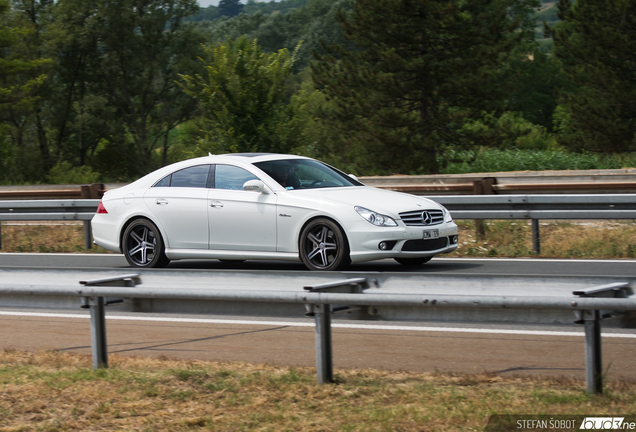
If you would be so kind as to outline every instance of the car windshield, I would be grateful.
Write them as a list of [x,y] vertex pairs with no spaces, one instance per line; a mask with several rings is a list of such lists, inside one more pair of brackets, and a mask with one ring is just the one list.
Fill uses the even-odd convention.
[[309,159],[289,159],[287,160],[279,160],[259,162],[254,164],[256,166],[275,180],[286,189],[290,190],[358,186],[362,186],[362,184],[353,178],[327,165],[315,160]]

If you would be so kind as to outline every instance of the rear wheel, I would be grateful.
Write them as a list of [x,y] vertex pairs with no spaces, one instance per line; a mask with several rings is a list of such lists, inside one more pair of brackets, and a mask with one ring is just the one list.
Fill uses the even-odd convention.
[[403,265],[408,266],[417,266],[426,263],[432,259],[432,257],[425,257],[423,258],[394,258],[397,262]]
[[126,228],[123,238],[123,248],[124,254],[129,264],[134,267],[152,268],[155,267],[165,267],[170,261],[165,254],[165,247],[159,231],[155,224],[146,219],[139,219],[134,221]]
[[320,218],[312,221],[302,231],[299,244],[300,248],[300,256],[305,265],[311,270],[339,270],[344,268],[350,264],[349,248],[345,237],[340,227],[331,220],[324,218]]

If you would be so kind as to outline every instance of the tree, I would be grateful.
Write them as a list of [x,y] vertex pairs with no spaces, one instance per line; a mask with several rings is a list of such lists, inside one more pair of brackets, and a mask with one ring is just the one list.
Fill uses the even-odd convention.
[[[133,145],[132,149],[124,139],[114,143],[133,171],[131,175],[144,174],[158,165],[166,163],[170,132],[193,115],[196,105],[195,101],[183,93],[177,84],[178,74],[192,70],[203,39],[190,25],[182,25],[182,19],[199,10],[195,0],[95,0],[86,9],[79,0],[65,0],[58,3],[60,8],[67,4],[67,15],[60,17],[60,23],[69,29],[67,43],[59,47],[69,61],[67,72],[74,72],[73,63],[82,65],[82,71],[90,72],[90,76],[77,76],[77,84],[72,84],[73,77],[69,77],[68,85],[75,86],[74,101],[75,121],[80,122],[93,106],[95,115],[101,110],[114,109]],[[76,128],[86,131],[88,124],[76,124]],[[155,158],[156,150],[160,150],[160,161]]]
[[559,143],[575,150],[586,150],[598,152],[624,152],[636,150],[636,86],[634,82],[636,66],[636,2],[624,0],[579,0],[572,6],[568,0],[560,0],[558,4],[558,16],[563,21],[550,30],[554,40],[554,53],[562,62],[565,71],[575,85],[575,89],[563,92],[558,112]]
[[295,118],[292,106],[285,102],[285,81],[292,71],[297,49],[291,55],[286,48],[270,54],[263,53],[255,40],[251,41],[244,36],[235,41],[229,40],[225,43],[206,48],[203,59],[204,73],[196,75],[183,75],[182,87],[185,92],[198,100],[203,109],[205,118],[203,129],[206,136],[202,145],[203,150],[215,152],[285,152],[292,148],[297,135]]
[[351,15],[341,13],[339,17],[346,38],[355,43],[359,50],[355,51],[338,46],[325,46],[330,55],[319,56],[312,66],[315,84],[333,101],[335,108],[321,113],[323,119],[349,137],[351,153],[365,161],[369,170],[387,173],[439,173],[438,157],[439,149],[448,144],[469,145],[476,139],[462,129],[462,125],[486,112],[503,109],[501,90],[502,65],[508,53],[528,33],[518,30],[526,18],[534,1],[516,0],[356,0]]
[[[43,87],[47,80],[45,67],[52,63],[50,59],[34,56],[30,42],[30,38],[36,30],[28,23],[21,20],[18,14],[12,11],[8,2],[4,0],[0,2],[0,150],[3,156],[0,160],[0,167],[4,177],[8,180],[18,180],[18,176],[15,172],[15,162],[13,158],[18,152],[28,157],[36,171],[50,167],[50,158],[49,149],[42,130],[38,129],[41,159],[44,163],[44,167],[34,163],[34,159],[25,139],[25,135],[34,111],[39,111],[41,92]],[[16,174],[12,179],[10,173]]]
[[232,17],[240,14],[243,10],[243,6],[240,2],[240,0],[221,0],[218,5],[219,13],[222,16]]

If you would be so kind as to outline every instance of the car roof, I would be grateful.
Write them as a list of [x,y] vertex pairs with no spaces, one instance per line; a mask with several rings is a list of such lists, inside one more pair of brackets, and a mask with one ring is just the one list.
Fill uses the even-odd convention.
[[274,160],[297,159],[310,159],[303,156],[283,154],[271,153],[230,153],[232,154],[214,155],[209,154],[209,157],[221,159],[238,160],[242,162],[251,163],[255,163],[265,161]]
[[282,154],[266,153],[234,153],[230,154],[216,155],[209,154],[206,156],[189,159],[177,162],[160,168],[137,180],[135,184],[154,183],[164,176],[181,169],[200,164],[211,164],[234,163],[240,166],[264,161],[294,159],[312,159],[303,156]]

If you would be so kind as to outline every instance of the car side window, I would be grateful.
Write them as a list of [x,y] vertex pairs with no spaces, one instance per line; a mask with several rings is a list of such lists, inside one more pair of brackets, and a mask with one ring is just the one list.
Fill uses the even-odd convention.
[[250,180],[259,179],[254,175],[244,169],[239,167],[228,165],[216,165],[215,174],[215,180],[214,184],[216,189],[243,190],[244,183]]
[[210,170],[210,165],[199,165],[177,171],[165,177],[156,183],[154,187],[179,187],[202,188],[207,188],[208,174]]
[[169,187],[172,175],[173,174],[169,174],[154,185],[153,187]]

